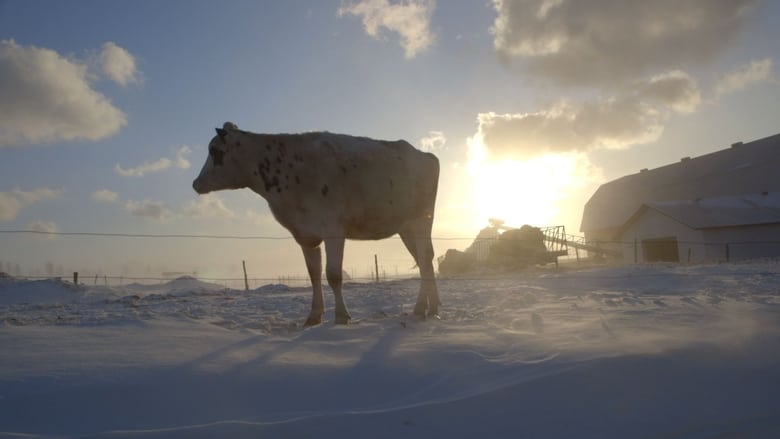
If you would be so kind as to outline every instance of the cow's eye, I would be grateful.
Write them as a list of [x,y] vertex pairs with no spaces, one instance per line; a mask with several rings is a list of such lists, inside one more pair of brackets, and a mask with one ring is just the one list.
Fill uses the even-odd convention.
[[222,151],[216,148],[210,148],[209,150],[209,154],[210,154],[213,160],[213,164],[216,166],[220,166],[224,163],[223,162],[224,151]]

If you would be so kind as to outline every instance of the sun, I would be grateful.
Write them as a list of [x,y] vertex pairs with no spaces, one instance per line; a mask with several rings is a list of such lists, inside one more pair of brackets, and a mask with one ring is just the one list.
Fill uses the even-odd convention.
[[525,160],[505,159],[496,161],[490,160],[480,139],[472,140],[470,157],[467,168],[471,181],[470,188],[474,217],[468,220],[473,224],[486,225],[488,218],[497,218],[505,221],[508,226],[520,227],[525,224],[541,227],[563,224],[566,220],[560,216],[562,210],[560,202],[573,190],[581,186],[582,170],[578,168],[578,156],[570,154],[547,154]]

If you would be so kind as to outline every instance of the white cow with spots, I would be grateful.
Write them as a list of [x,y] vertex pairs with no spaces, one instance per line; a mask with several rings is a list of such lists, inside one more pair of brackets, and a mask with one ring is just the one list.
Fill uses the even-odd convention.
[[414,312],[418,315],[438,315],[439,299],[433,267],[433,251],[431,234],[439,171],[438,159],[432,154],[419,151],[404,140],[387,141],[322,132],[298,134],[258,134],[240,130],[232,123],[226,122],[209,144],[209,155],[199,175],[193,182],[193,189],[200,195],[218,190],[248,188],[265,198],[274,216],[280,224],[289,230],[302,249],[313,288],[312,308],[305,325],[321,324],[324,308],[321,277],[322,269],[320,246],[324,241],[326,253],[326,278],[335,295],[335,322],[345,324],[351,318],[342,297],[342,264],[345,239],[376,240],[398,234],[420,269],[421,285]]

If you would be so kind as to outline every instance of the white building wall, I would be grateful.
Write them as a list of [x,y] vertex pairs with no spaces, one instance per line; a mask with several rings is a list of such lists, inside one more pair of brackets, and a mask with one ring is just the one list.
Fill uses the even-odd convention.
[[642,216],[621,234],[623,261],[627,263],[645,263],[642,245],[643,240],[673,237],[677,239],[679,262],[705,262],[708,258],[706,251],[707,247],[703,243],[703,233],[693,229],[653,209],[647,209]]
[[653,209],[649,209],[621,235],[623,262],[634,263],[636,251],[636,263],[645,263],[642,240],[672,237],[677,238],[679,261],[683,263],[689,262],[694,263],[722,262],[771,257],[780,257],[780,224],[736,227],[713,229],[695,230]]
[[759,225],[705,230],[702,237],[707,244],[707,252],[710,260],[731,261],[771,257],[780,257],[780,223],[771,225]]

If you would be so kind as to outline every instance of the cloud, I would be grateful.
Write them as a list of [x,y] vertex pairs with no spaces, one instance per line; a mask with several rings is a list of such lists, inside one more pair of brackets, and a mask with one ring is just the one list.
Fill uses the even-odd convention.
[[20,211],[30,205],[40,201],[54,199],[60,197],[64,191],[62,190],[55,190],[47,188],[41,188],[31,191],[24,191],[17,189],[7,192],[0,192],[0,221],[11,221],[15,220]]
[[0,97],[0,146],[32,144],[82,139],[95,141],[114,135],[127,123],[125,114],[111,104],[109,99],[92,88],[86,63],[65,57],[52,50],[33,46],[22,46],[11,40],[0,40]]
[[716,93],[719,95],[725,95],[745,88],[751,85],[770,80],[772,77],[773,59],[769,58],[765,58],[742,66],[733,72],[720,79],[716,85]]
[[190,161],[185,157],[192,152],[191,148],[187,146],[183,146],[177,150],[176,159],[176,166],[181,169],[190,169],[191,165]]
[[364,29],[368,35],[376,39],[380,38],[380,30],[384,28],[399,35],[406,58],[412,58],[426,49],[432,44],[435,38],[430,29],[430,18],[435,6],[435,0],[407,0],[400,3],[392,3],[388,0],[364,0],[353,3],[343,4],[338,11],[339,16],[350,15],[361,17]]
[[563,100],[544,110],[530,113],[512,114],[480,113],[477,118],[479,127],[473,139],[480,139],[490,155],[496,157],[510,157],[527,159],[549,153],[584,152],[595,149],[620,149],[655,141],[663,131],[663,122],[672,111],[686,113],[694,110],[700,103],[700,94],[694,81],[684,73],[675,71],[636,83],[612,97],[595,99],[578,104]]
[[491,156],[526,159],[550,153],[562,153],[576,151],[586,151],[598,148],[610,148],[617,149],[636,144],[647,143],[658,138],[662,129],[652,108],[628,101],[605,100],[576,105],[563,101],[548,109],[532,113],[512,114],[479,113],[478,118],[479,127],[476,136],[480,137]]
[[224,205],[223,201],[216,194],[208,194],[200,196],[182,209],[183,214],[192,217],[203,217],[229,219],[235,217],[235,213]]
[[145,162],[138,166],[131,168],[123,168],[118,162],[114,168],[116,173],[122,176],[129,177],[140,177],[149,173],[160,172],[168,169],[174,166],[181,169],[188,169],[192,166],[186,156],[192,152],[188,146],[181,146],[176,152],[176,157],[173,159],[163,157],[153,162]]
[[420,139],[421,147],[423,151],[430,152],[434,152],[439,151],[443,149],[446,143],[446,138],[443,132],[437,131],[430,131],[427,136]]
[[130,200],[125,203],[125,210],[131,214],[137,216],[150,219],[157,222],[167,222],[173,219],[175,216],[174,212],[163,202],[146,200],[142,201],[136,201]]
[[27,226],[27,230],[30,230],[46,234],[56,234],[60,232],[60,228],[58,227],[56,223],[49,221],[32,221]]
[[104,189],[102,190],[98,190],[93,192],[91,196],[93,200],[103,203],[113,203],[117,201],[118,197],[118,193],[108,190]]
[[662,71],[684,68],[709,62],[728,48],[745,25],[747,17],[760,0],[732,0],[726,1],[694,0],[617,1],[611,0],[492,0],[498,14],[491,30],[494,36],[494,47],[503,59],[521,58],[526,61],[529,72],[559,84],[576,85],[613,85]]
[[140,82],[140,73],[137,68],[135,57],[125,49],[112,42],[106,42],[102,47],[99,57],[99,62],[102,72],[110,79],[122,86]]
[[680,113],[690,113],[696,110],[701,102],[701,94],[695,82],[687,73],[677,70],[652,77],[648,81],[635,83],[636,91],[636,97],[639,99],[666,106]]
[[117,163],[115,166],[115,171],[120,175],[127,177],[141,177],[148,173],[159,172],[170,168],[173,162],[167,158],[162,158],[154,162],[144,162],[143,164],[133,168],[124,169]]

